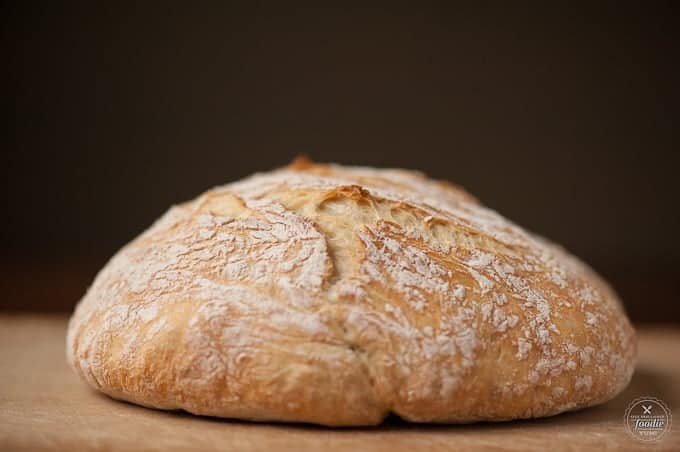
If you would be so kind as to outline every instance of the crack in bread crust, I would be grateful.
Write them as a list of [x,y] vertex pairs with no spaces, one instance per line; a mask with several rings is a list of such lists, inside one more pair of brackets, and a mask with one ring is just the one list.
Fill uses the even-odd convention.
[[334,425],[372,425],[380,422],[390,412],[414,422],[465,422],[546,416],[611,400],[632,377],[636,350],[634,332],[614,291],[586,265],[553,244],[527,232],[485,207],[456,185],[429,180],[418,172],[298,163],[210,190],[196,199],[172,208],[144,233],[117,253],[98,275],[69,322],[67,356],[77,373],[92,386],[114,397],[161,409],[182,409],[198,414],[266,421],[295,421]]

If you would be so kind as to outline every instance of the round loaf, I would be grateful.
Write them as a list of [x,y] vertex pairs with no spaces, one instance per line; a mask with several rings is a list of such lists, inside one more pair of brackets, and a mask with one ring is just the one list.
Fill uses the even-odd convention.
[[97,276],[71,318],[67,338],[67,358],[74,369],[88,384],[112,397],[159,409],[181,409],[195,414],[262,421],[291,421],[343,426],[379,424],[389,412],[413,422],[453,422],[494,421],[547,416],[608,401],[622,390],[632,377],[636,351],[635,334],[614,291],[587,266],[554,244],[527,232],[482,205],[459,187],[428,179],[418,172],[314,164],[300,159],[289,166],[210,190],[194,200],[171,208],[153,226],[117,253]]

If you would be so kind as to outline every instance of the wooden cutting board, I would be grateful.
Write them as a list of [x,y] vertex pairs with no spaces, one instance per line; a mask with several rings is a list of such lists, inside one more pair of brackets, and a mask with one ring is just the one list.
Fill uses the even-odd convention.
[[309,450],[325,452],[366,450],[396,452],[420,449],[429,451],[482,449],[535,451],[558,450],[680,450],[680,416],[676,416],[677,427],[654,446],[638,443],[625,432],[623,422],[624,412],[629,402],[639,396],[654,396],[665,401],[673,410],[680,406],[680,331],[669,329],[642,329],[639,333],[639,366],[628,389],[613,401],[599,407],[538,420],[505,423],[439,426],[433,425],[412,425],[392,418],[377,428],[332,429],[296,424],[263,424],[199,417],[183,413],[156,411],[112,400],[91,390],[76,378],[65,362],[64,351],[66,320],[63,316],[0,316],[0,451],[36,451],[45,450],[83,451],[92,450],[146,450],[169,451],[203,450],[236,451],[288,451]]

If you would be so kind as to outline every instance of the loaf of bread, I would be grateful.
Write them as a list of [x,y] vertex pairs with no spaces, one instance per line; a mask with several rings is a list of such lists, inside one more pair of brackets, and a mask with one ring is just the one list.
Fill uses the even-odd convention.
[[413,171],[315,164],[300,159],[290,166],[213,189],[193,200],[173,207],[145,232],[117,253],[97,276],[70,320],[67,338],[67,359],[82,380],[114,398],[160,409],[181,409],[195,414],[262,421],[308,422],[332,426],[378,425],[390,412],[408,421],[447,423],[505,420],[546,416],[606,402],[620,392],[632,377],[636,351],[635,334],[615,293],[593,270],[557,246],[526,231],[487,208],[459,187],[430,179]]

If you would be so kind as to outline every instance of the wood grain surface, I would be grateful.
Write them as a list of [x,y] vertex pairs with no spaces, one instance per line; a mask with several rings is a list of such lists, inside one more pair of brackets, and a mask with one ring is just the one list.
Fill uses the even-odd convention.
[[472,450],[517,450],[528,451],[563,450],[680,450],[680,436],[677,426],[655,445],[638,443],[624,431],[623,414],[629,402],[639,396],[653,396],[664,400],[676,414],[680,402],[680,331],[668,329],[641,329],[639,336],[639,364],[631,384],[623,394],[605,405],[581,411],[538,420],[489,424],[455,425],[413,425],[391,418],[377,428],[332,429],[295,424],[264,424],[199,417],[183,413],[156,411],[116,401],[95,392],[79,381],[65,363],[64,350],[66,319],[61,316],[0,316],[0,451],[78,450],[156,450],[160,451],[209,450],[232,451],[289,451],[310,450],[328,452],[347,450],[355,451]]

